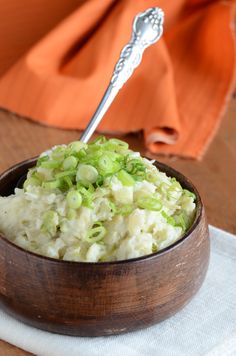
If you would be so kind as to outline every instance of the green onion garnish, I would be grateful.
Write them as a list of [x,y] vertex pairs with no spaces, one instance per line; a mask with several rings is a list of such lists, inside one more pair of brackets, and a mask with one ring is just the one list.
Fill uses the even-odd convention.
[[40,156],[37,161],[37,167],[41,165],[43,161],[44,162],[49,160],[49,156],[47,155],[42,155],[44,156]]
[[75,176],[77,171],[75,170],[68,170],[68,171],[57,173],[55,175],[56,178],[62,178],[66,177]]
[[85,185],[89,183],[95,183],[97,179],[98,175],[98,172],[96,168],[91,165],[83,164],[79,164],[77,172],[76,177],[77,182],[81,182],[86,184]]
[[132,186],[136,183],[135,182],[131,175],[124,170],[121,170],[117,173],[117,177],[121,182],[124,186]]
[[196,197],[195,194],[191,192],[186,189],[183,189],[184,194],[188,197],[192,197],[195,201]]
[[62,180],[62,183],[63,181],[66,185],[68,190],[69,189],[73,186],[73,184],[71,178],[69,176],[65,176]]
[[184,230],[182,231],[186,231],[189,227],[191,225],[191,221],[190,220],[184,212],[183,213],[175,215],[174,216],[175,222],[176,224],[174,225],[179,226]]
[[81,194],[77,191],[69,191],[66,197],[66,201],[69,208],[76,209],[77,209],[81,206],[82,202],[82,198]]
[[86,144],[80,141],[75,141],[73,142],[68,145],[68,149],[70,153],[75,153],[79,152],[82,148],[86,148],[87,146]]
[[168,215],[168,214],[163,211],[161,213],[164,218],[166,219],[167,223],[173,226],[176,226],[176,222],[174,218],[173,217]]
[[57,168],[58,168],[62,165],[61,164],[59,161],[49,160],[50,161],[45,161],[41,162],[41,167],[46,168],[52,169]]
[[151,197],[147,196],[149,197],[143,197],[139,199],[138,198],[137,204],[139,208],[148,209],[146,210],[160,211],[162,208],[162,203],[158,199]]
[[59,220],[58,219],[58,215],[55,211],[51,210],[50,210],[46,212],[45,213],[43,217],[43,223],[41,227],[41,229],[43,232],[47,232],[51,234],[51,235],[55,235],[57,228]]
[[93,195],[89,190],[89,186],[87,190],[85,187],[81,186],[77,183],[77,188],[80,193],[82,196],[82,205],[89,208],[92,208]]
[[119,165],[111,159],[108,155],[104,154],[98,161],[98,168],[101,175],[105,175],[110,173],[114,173],[119,169]]
[[99,226],[91,228],[87,235],[85,239],[87,242],[92,243],[98,242],[102,240],[106,233],[106,230],[104,226]]
[[52,151],[51,156],[53,160],[59,161],[63,161],[65,154],[65,147],[57,146],[59,147],[57,147]]
[[78,163],[78,159],[77,158],[73,156],[71,156],[67,157],[63,162],[62,167],[64,170],[71,170],[75,169]]
[[42,187],[50,190],[53,189],[59,188],[60,186],[60,180],[58,179],[54,180],[45,182],[42,182]]
[[32,177],[27,178],[24,183],[23,187],[26,191],[28,187],[31,186],[40,186],[41,184],[40,180],[38,178],[34,177],[30,176]]
[[135,208],[131,205],[129,204],[125,204],[127,205],[124,205],[118,209],[117,208],[116,214],[124,216],[127,216],[131,214],[134,209]]
[[76,219],[77,215],[77,213],[75,209],[70,208],[69,210],[68,208],[67,216],[68,220],[72,220]]

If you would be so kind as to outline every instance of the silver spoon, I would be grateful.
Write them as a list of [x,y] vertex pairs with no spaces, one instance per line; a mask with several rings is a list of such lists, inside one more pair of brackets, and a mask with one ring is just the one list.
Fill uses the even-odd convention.
[[[124,84],[131,76],[134,70],[141,62],[143,53],[145,49],[159,40],[163,32],[163,28],[164,14],[162,10],[154,7],[148,9],[144,12],[137,15],[134,20],[131,41],[125,46],[121,52],[120,57],[115,67],[110,83],[97,109],[81,136],[80,141],[87,143],[113,101],[117,94]],[[19,179],[16,186],[21,189],[26,178],[26,174]]]
[[141,62],[143,53],[145,49],[159,40],[162,35],[163,31],[164,12],[159,8],[154,7],[148,9],[144,12],[138,14],[134,20],[131,40],[122,50],[118,61],[116,65],[109,85],[97,109],[81,136],[80,141],[87,143],[92,135],[116,96],[124,84],[131,76],[134,70]]

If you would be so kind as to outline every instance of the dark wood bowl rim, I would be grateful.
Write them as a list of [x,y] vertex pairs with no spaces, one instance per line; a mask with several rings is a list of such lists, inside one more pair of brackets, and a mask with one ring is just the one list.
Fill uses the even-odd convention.
[[[144,261],[160,257],[165,254],[170,252],[182,244],[191,234],[195,229],[201,220],[203,207],[202,201],[199,193],[193,183],[181,173],[169,166],[165,164],[158,161],[154,161],[156,162],[159,170],[165,173],[169,176],[173,177],[178,176],[178,181],[181,180],[181,185],[186,182],[186,185],[190,186],[190,190],[196,195],[196,208],[197,206],[196,215],[193,223],[191,226],[181,238],[174,243],[159,251],[151,254],[129,259],[123,260],[104,262],[82,262],[61,260],[44,256],[24,249],[13,243],[0,233],[0,239],[15,249],[33,256],[36,258],[45,260],[51,263],[59,264],[72,265],[95,266],[97,269],[99,266],[110,265],[117,265],[128,264],[136,262],[146,262]],[[5,171],[0,175],[0,180],[14,170],[24,165],[28,165],[34,163],[38,157],[34,157],[29,159],[22,161],[12,166]],[[167,174],[166,171],[170,172]]]

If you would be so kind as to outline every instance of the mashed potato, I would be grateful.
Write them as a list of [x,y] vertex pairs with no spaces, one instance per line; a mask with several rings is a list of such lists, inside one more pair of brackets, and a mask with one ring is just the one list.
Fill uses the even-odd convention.
[[103,136],[87,145],[77,141],[68,145],[56,146],[52,150],[42,154],[35,167],[29,170],[27,179],[22,189],[15,188],[15,194],[7,197],[0,197],[0,231],[11,241],[25,249],[52,258],[73,261],[93,262],[123,260],[150,254],[160,250],[172,244],[182,236],[190,226],[194,218],[196,208],[194,194],[182,188],[178,182],[157,169],[152,162],[142,157],[137,153],[130,150],[125,142],[116,139],[106,140]]

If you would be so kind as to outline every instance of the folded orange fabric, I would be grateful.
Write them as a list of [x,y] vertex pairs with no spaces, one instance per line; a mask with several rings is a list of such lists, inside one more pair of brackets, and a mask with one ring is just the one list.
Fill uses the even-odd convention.
[[[88,0],[83,2],[68,16],[31,48],[9,69],[0,78],[0,106],[11,111],[45,124],[63,128],[84,128],[96,109],[110,80],[113,69],[122,48],[130,38],[132,23],[135,15],[149,7],[158,6],[164,10],[166,16],[164,37],[145,52],[142,63],[118,95],[99,127],[99,131],[119,133],[134,132],[143,130],[147,148],[154,153],[174,154],[194,158],[200,158],[217,129],[224,108],[233,88],[234,81],[235,53],[232,23],[235,1],[199,0]],[[53,0],[56,8],[57,1]]]

